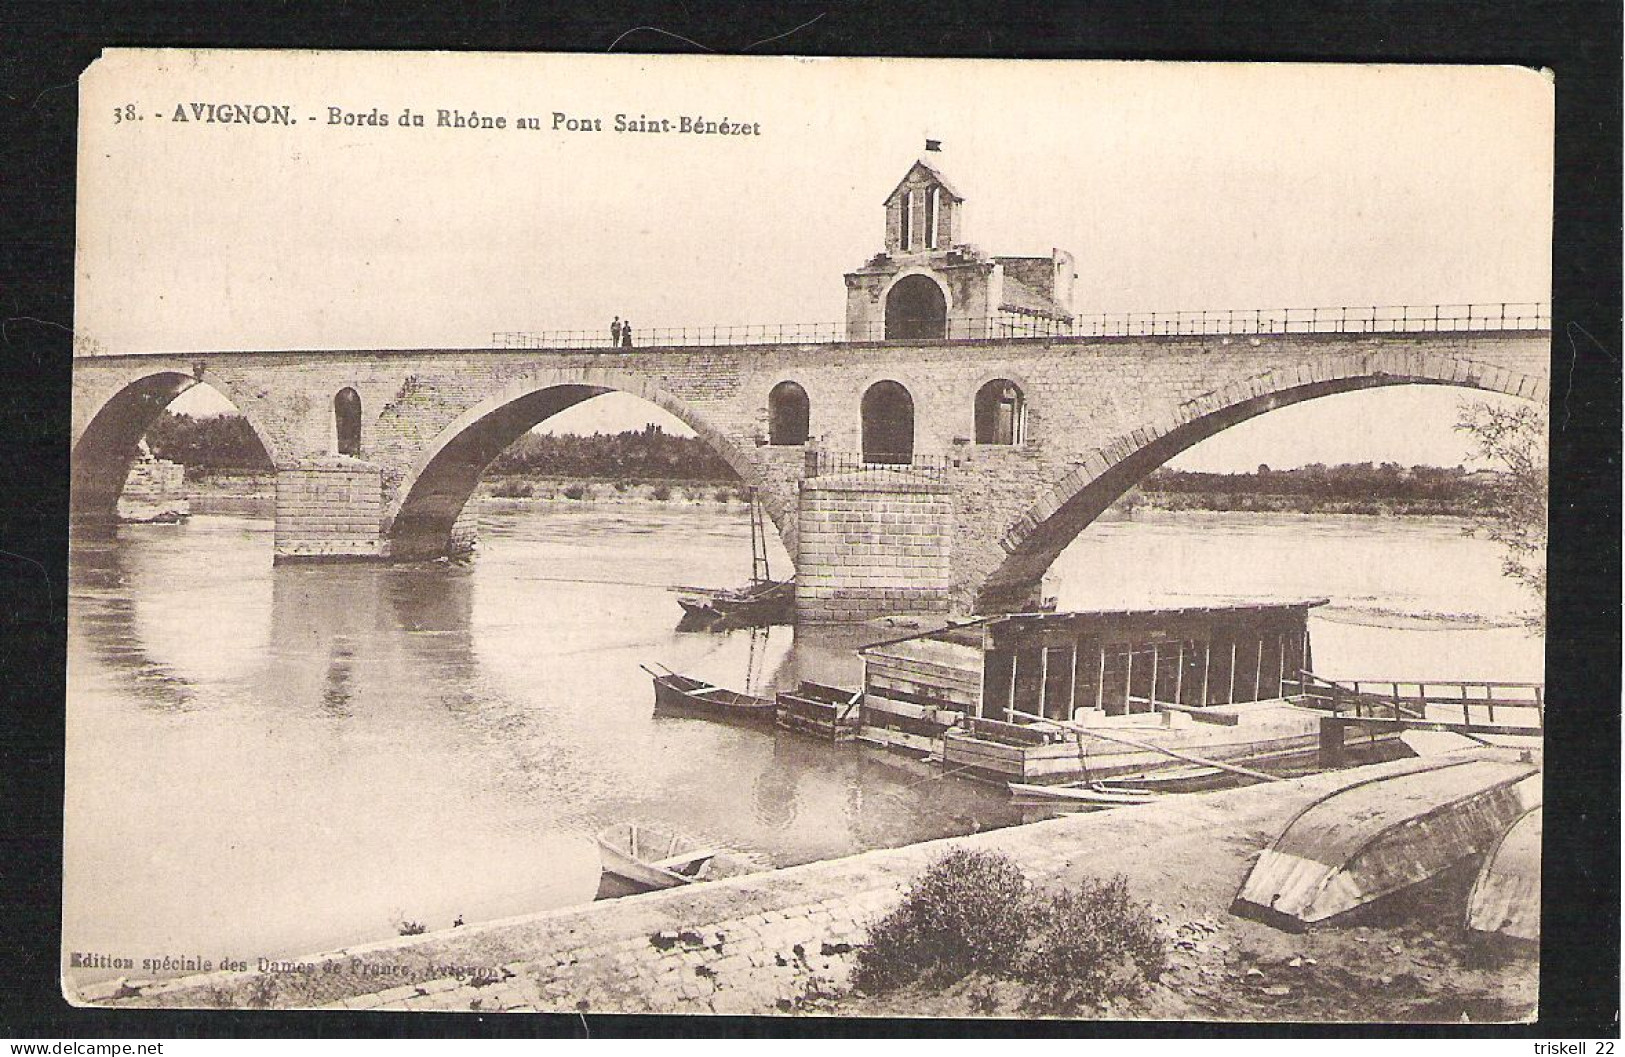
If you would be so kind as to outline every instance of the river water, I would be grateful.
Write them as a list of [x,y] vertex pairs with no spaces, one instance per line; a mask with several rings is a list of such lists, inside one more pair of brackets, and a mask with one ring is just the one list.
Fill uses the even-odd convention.
[[[479,556],[467,565],[272,567],[269,520],[200,515],[179,526],[123,526],[115,540],[73,542],[69,619],[64,949],[113,957],[275,958],[388,937],[404,919],[437,928],[590,900],[598,880],[594,830],[626,818],[676,827],[781,866],[1019,822],[1001,789],[953,779],[879,750],[653,714],[648,661],[759,692],[804,678],[855,686],[860,670],[851,648],[882,633],[866,629],[679,634],[669,584],[736,584],[749,568],[749,524],[739,508],[484,502]],[[1092,527],[1056,564],[1048,589],[1067,608],[1327,597],[1312,623],[1317,670],[1327,676],[1539,680],[1542,642],[1516,620],[1529,603],[1500,575],[1497,549],[1447,520],[1155,512]],[[82,981],[118,973],[74,970]]]

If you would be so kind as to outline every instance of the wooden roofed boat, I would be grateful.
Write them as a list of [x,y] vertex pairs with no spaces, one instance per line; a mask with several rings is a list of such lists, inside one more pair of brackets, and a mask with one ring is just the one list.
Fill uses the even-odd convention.
[[628,822],[608,827],[594,837],[600,851],[602,869],[599,898],[672,888],[708,880],[754,872],[758,868],[743,856],[671,830]]
[[718,687],[699,679],[666,670],[658,672],[640,664],[653,679],[656,710],[683,715],[691,715],[737,722],[774,723],[777,706],[775,700]]
[[1531,764],[1478,756],[1429,764],[1396,774],[1389,772],[1354,783],[1314,802],[1297,814],[1255,864],[1237,896],[1233,911],[1255,916],[1290,929],[1300,929],[1326,921],[1432,877],[1484,851],[1540,798],[1539,768]]
[[863,725],[926,743],[916,747],[940,751],[944,763],[985,777],[1034,784],[1144,772],[1190,763],[1149,744],[1086,752],[1075,726],[1104,731],[1122,727],[1231,728],[1217,733],[1162,731],[1152,737],[1160,743],[1199,745],[1208,762],[1267,753],[1312,750],[1318,741],[1318,715],[1292,705],[1300,690],[1299,673],[1312,666],[1307,613],[1325,599],[1191,607],[995,615],[867,645],[859,651],[865,666]]

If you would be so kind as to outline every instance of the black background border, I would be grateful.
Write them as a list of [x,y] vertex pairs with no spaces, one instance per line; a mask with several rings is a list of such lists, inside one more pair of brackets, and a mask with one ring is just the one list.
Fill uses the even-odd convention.
[[[690,0],[560,4],[535,12],[518,3],[190,3],[111,5],[15,1],[0,7],[0,429],[0,675],[8,707],[0,733],[0,1034],[11,1037],[456,1036],[776,1036],[791,1035],[1204,1037],[1619,1037],[1621,65],[1621,5],[1607,2],[1243,2],[1207,5],[1160,0],[1051,3],[785,2],[758,5]],[[533,1016],[80,1010],[64,1004],[58,985],[65,666],[66,549],[77,77],[104,46],[603,51],[616,52],[981,57],[1501,63],[1552,68],[1557,86],[1550,585],[1548,639],[1548,758],[1541,1020],[1526,1026],[1380,1026],[811,1020],[789,1018]]]

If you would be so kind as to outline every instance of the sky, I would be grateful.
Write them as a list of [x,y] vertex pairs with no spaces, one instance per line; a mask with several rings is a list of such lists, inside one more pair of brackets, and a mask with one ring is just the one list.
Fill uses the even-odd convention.
[[[993,254],[1075,254],[1078,312],[1549,300],[1551,263],[1552,83],[1519,68],[436,54],[172,51],[108,53],[82,79],[76,332],[112,352],[266,349],[481,347],[496,330],[603,329],[614,314],[647,326],[838,321],[844,314],[844,275],[882,248],[882,201],[931,136],[945,145],[937,159],[967,202],[964,237]],[[1270,414],[1191,450],[1179,465],[1365,460],[1454,463],[1456,390],[1406,387],[1315,402]],[[618,429],[662,417],[628,397],[604,397],[551,424],[553,429]],[[758,136],[615,133],[616,114],[750,123]],[[294,126],[199,122],[196,102],[287,105]],[[506,118],[508,129],[436,128],[439,110]],[[330,109],[389,117],[389,127],[330,123]],[[604,132],[554,130],[554,113],[601,121]],[[425,127],[400,126],[406,108],[425,116]],[[177,410],[218,410],[200,395]],[[539,118],[540,130],[512,127],[524,116]]]

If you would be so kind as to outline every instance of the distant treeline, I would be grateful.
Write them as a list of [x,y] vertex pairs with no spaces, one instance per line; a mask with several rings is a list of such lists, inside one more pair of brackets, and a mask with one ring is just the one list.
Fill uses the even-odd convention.
[[145,434],[148,446],[157,458],[209,470],[243,470],[267,472],[273,469],[272,463],[246,419],[238,415],[205,416],[198,418],[165,410]]
[[1288,470],[1275,470],[1264,464],[1251,473],[1204,473],[1162,468],[1148,477],[1141,486],[1144,493],[1193,496],[1265,496],[1288,497],[1319,503],[1393,502],[1403,504],[1440,504],[1464,508],[1480,508],[1493,502],[1495,475],[1471,472],[1461,467],[1404,466],[1390,462],[1378,464],[1363,462],[1328,466],[1319,462]]
[[[487,472],[495,474],[582,478],[641,479],[707,482],[732,482],[738,479],[725,461],[700,439],[667,434],[654,424],[644,429],[590,436],[525,434],[495,460]],[[165,411],[146,433],[147,443],[156,457],[205,470],[269,471],[273,467],[245,418],[234,415],[196,417]]]
[[706,482],[735,481],[738,477],[721,457],[700,438],[669,435],[653,423],[644,429],[611,434],[567,435],[525,434],[492,462],[487,473],[561,477],[619,479],[649,479]]

